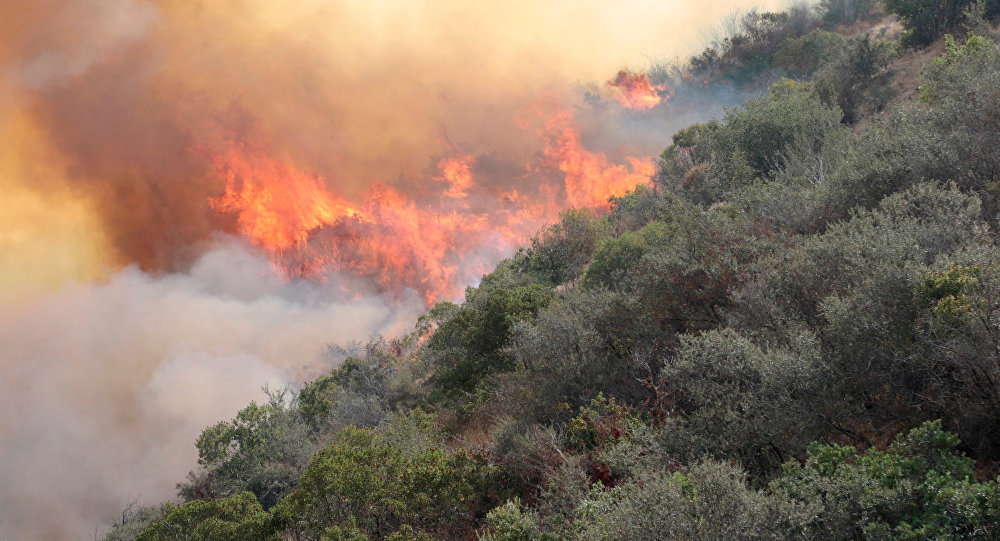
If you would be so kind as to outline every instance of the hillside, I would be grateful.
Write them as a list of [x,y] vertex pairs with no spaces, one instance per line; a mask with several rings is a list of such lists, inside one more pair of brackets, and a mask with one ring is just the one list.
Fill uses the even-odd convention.
[[842,0],[742,16],[739,27],[686,62],[650,72],[652,84],[670,85],[675,100],[695,100],[715,89],[754,96],[665,140],[653,179],[611,200],[608,212],[574,207],[466,291],[462,304],[439,302],[416,322],[412,333],[332,352],[342,360],[333,371],[296,389],[279,389],[203,432],[196,443],[200,468],[179,484],[178,502],[126,509],[104,539],[485,539],[1000,539],[1000,354],[1000,48],[995,41],[997,2],[957,2],[929,22],[908,11],[912,3]]

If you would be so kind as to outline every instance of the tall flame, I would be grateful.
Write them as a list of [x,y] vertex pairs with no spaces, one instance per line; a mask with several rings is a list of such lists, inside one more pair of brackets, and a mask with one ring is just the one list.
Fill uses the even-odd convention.
[[547,144],[545,154],[556,162],[559,170],[565,174],[566,203],[572,207],[601,208],[606,207],[611,196],[620,195],[639,184],[647,182],[654,172],[654,162],[650,159],[626,158],[630,166],[611,164],[605,154],[589,152],[583,148],[579,131],[573,126],[572,117],[567,111],[561,111],[546,122],[543,134],[547,136]]
[[334,223],[343,218],[358,214],[358,210],[342,199],[330,193],[319,177],[305,174],[285,163],[274,159],[262,152],[250,150],[244,145],[235,145],[215,157],[213,165],[218,175],[226,180],[225,193],[219,197],[210,199],[210,204],[216,212],[237,214],[240,230],[256,244],[280,252],[306,243],[310,230]]

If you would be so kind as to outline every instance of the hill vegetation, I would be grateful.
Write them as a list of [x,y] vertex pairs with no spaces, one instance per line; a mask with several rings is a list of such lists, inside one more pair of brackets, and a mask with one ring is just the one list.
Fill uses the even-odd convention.
[[[751,13],[738,20],[727,36],[685,63],[659,73],[691,88],[768,88],[720,117],[679,131],[663,152],[654,180],[613,201],[606,216],[574,208],[466,292],[463,304],[440,303],[419,320],[412,335],[360,345],[336,369],[299,389],[272,392],[268,404],[252,403],[229,420],[205,429],[197,442],[200,468],[178,487],[182,502],[128,511],[105,539],[176,540],[550,539],[1000,539],[1000,245],[1000,54],[989,22],[1000,10],[998,2],[826,0],[778,13]],[[944,43],[943,53],[924,66],[918,101],[899,100],[897,74],[928,42]],[[904,25],[898,40],[871,30],[894,16]]]

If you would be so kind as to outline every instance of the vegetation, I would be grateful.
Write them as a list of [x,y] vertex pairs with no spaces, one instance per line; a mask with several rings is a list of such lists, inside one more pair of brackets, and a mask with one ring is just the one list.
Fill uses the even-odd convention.
[[[900,42],[835,30],[882,14],[873,1],[833,0],[780,13],[748,14],[728,37],[690,61],[708,81],[745,81],[764,73],[796,77],[774,80],[761,95],[674,135],[650,184],[613,200],[607,215],[572,209],[468,291],[463,304],[440,303],[422,317],[411,335],[356,348],[336,369],[299,389],[277,392],[204,431],[197,442],[200,469],[179,486],[182,503],[126,511],[106,539],[481,539],[495,541],[562,539],[1000,539],[1000,230],[1000,51],[988,35],[943,32],[978,27],[998,8],[989,2],[881,2],[908,29]],[[918,97],[908,101],[891,93],[895,65],[915,60],[905,47],[942,39],[945,52],[927,65]]]
[[1000,3],[995,0],[956,0],[943,2],[938,0],[882,0],[887,12],[898,15],[908,30],[903,37],[904,44],[920,45],[929,43],[945,32],[956,27],[970,16],[970,14],[991,17],[1000,13]]

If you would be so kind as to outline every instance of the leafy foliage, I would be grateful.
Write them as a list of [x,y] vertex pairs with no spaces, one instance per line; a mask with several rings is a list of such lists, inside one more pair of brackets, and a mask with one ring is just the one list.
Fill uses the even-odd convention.
[[[903,38],[904,43],[910,45],[924,45],[939,37],[962,22],[964,11],[976,0],[953,0],[949,1],[933,0],[882,0],[885,10],[900,17],[907,29],[907,33]],[[995,0],[986,0],[985,5],[985,13],[990,16],[1000,13],[1000,3]]]
[[552,299],[552,289],[534,284],[510,289],[502,288],[492,289],[478,308],[467,306],[443,323],[434,334],[428,346],[430,350],[438,353],[435,380],[438,387],[453,393],[458,391],[471,392],[489,374],[507,371],[514,369],[513,360],[505,349],[509,343],[513,326],[520,321],[534,318]]
[[992,539],[1000,535],[1000,491],[996,482],[978,483],[973,480],[973,461],[955,452],[959,438],[942,430],[939,420],[924,424],[897,438],[886,451],[873,451],[859,457],[853,447],[813,445],[805,464],[788,463],[781,479],[771,485],[774,491],[810,506],[818,511],[806,526],[806,530],[825,539],[875,538],[885,539]]
[[265,512],[254,496],[247,491],[233,496],[209,501],[196,500],[179,506],[170,504],[164,505],[163,518],[153,523],[136,537],[136,541],[172,541],[176,539],[183,539],[193,541],[237,541],[249,539],[277,540],[281,537],[271,529],[269,513]]
[[679,191],[694,203],[709,203],[724,200],[734,192],[758,179],[772,179],[783,165],[785,153],[795,146],[818,150],[829,132],[837,129],[842,117],[841,111],[824,105],[812,92],[809,86],[785,79],[772,86],[765,97],[751,99],[739,107],[727,111],[722,121],[693,127],[676,135],[673,144],[663,153],[664,166],[660,171],[658,181]]
[[410,456],[401,449],[384,441],[372,430],[347,427],[337,434],[336,441],[318,453],[299,481],[298,486],[274,511],[276,518],[283,527],[310,538],[339,535],[343,537],[346,531],[360,532],[372,539],[388,539],[408,526],[415,532],[446,533],[461,524],[461,518],[471,512],[470,507],[483,468],[473,457],[432,447]]

